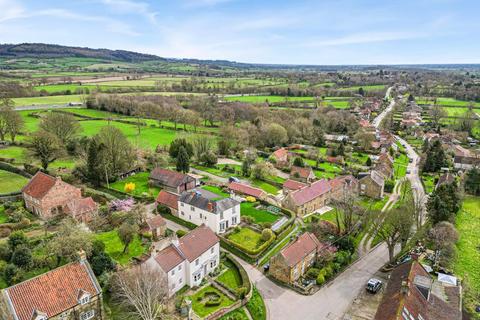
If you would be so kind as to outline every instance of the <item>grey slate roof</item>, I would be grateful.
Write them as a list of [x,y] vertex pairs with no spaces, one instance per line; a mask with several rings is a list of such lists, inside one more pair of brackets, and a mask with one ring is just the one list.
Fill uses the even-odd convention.
[[214,201],[207,198],[203,196],[198,192],[192,191],[183,192],[180,196],[179,201],[190,205],[200,209],[212,212],[218,214],[223,212],[240,204],[241,203],[231,198],[225,198],[218,200]]

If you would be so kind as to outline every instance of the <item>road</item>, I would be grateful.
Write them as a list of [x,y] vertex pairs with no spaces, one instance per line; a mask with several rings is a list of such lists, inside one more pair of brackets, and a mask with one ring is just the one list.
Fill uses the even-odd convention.
[[[372,125],[377,129],[378,129],[381,123],[385,117],[393,108],[395,104],[395,100],[393,99],[392,99],[389,105],[372,121]],[[387,89],[386,96],[384,97],[388,98],[390,97],[390,93],[392,89],[392,87],[390,87]]]
[[76,109],[85,108],[82,106],[72,106],[69,104],[59,104],[51,105],[47,104],[45,105],[32,105],[20,106],[16,106],[15,105],[14,110],[18,111],[33,110],[53,109],[63,109],[67,108]]
[[258,270],[244,261],[240,261],[247,272],[251,280],[257,287],[264,299],[267,307],[268,319],[282,320],[283,319],[317,319],[340,320],[360,291],[364,289],[365,284],[388,260],[388,251],[384,243],[374,249],[368,254],[353,264],[329,284],[323,287],[317,292],[310,296],[305,296],[288,289],[278,286],[267,278]]

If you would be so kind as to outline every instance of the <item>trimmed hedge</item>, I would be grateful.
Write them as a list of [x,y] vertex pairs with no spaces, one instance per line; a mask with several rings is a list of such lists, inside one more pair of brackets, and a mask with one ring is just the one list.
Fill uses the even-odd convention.
[[246,254],[251,256],[256,257],[260,254],[275,241],[276,237],[274,234],[270,239],[266,241],[257,248],[254,250],[252,250],[230,240],[226,238],[225,239],[226,242],[235,247],[241,250],[246,253]]
[[247,273],[241,264],[236,261],[231,255],[227,253],[225,257],[226,257],[226,259],[230,261],[237,269],[238,270],[241,277],[242,283],[242,287],[246,288],[246,294],[244,295],[248,295],[250,293],[251,289],[251,284]]
[[195,229],[198,226],[190,222],[184,220],[169,213],[160,213],[160,215],[166,219],[170,220],[183,226],[191,230]]
[[29,179],[33,176],[27,172],[9,164],[9,163],[4,162],[0,162],[0,170],[2,170],[17,174]]

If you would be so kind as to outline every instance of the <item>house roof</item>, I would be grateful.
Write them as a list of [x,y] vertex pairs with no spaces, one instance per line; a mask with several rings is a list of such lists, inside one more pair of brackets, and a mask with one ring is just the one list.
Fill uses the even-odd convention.
[[420,314],[426,320],[457,320],[461,319],[460,298],[461,294],[458,286],[446,285],[432,279],[428,273],[417,261],[413,260],[396,267],[392,273],[384,296],[375,316],[375,320],[397,320],[405,308],[416,320]]
[[231,182],[228,186],[229,189],[233,191],[259,198],[263,197],[266,193],[264,191],[258,188],[252,187],[248,185],[236,182]]
[[213,231],[208,227],[204,225],[201,225],[179,239],[179,249],[183,255],[189,262],[193,261],[206,251],[212,247],[219,242],[219,239]]
[[438,181],[437,183],[437,187],[443,184],[449,184],[454,182],[455,181],[455,177],[452,173],[448,172],[440,176]]
[[379,172],[375,170],[371,170],[373,171],[370,171],[369,175],[366,176],[361,179],[364,179],[368,177],[378,185],[380,185],[384,184],[384,176]]
[[185,174],[167,169],[161,168],[156,168],[151,172],[150,177],[151,179],[159,181],[162,184],[167,186],[176,188],[182,184],[191,182],[195,181],[193,178]]
[[288,150],[285,149],[285,148],[281,148],[275,151],[274,151],[272,155],[277,159],[281,159],[287,157],[288,155]]
[[314,173],[310,167],[302,167],[292,166],[291,169],[290,176],[297,176],[306,179]]
[[150,229],[151,230],[156,229],[167,224],[166,223],[165,219],[162,216],[158,215],[153,216],[155,217],[149,218],[145,221]]
[[188,191],[182,193],[179,198],[180,202],[186,203],[200,209],[214,213],[219,214],[223,212],[240,204],[239,202],[234,199],[230,198],[225,198],[215,201],[203,196],[200,192],[194,191]]
[[163,270],[163,271],[168,272],[185,260],[185,259],[178,249],[172,244],[162,250],[155,256],[155,260]]
[[290,190],[297,190],[307,186],[308,185],[301,182],[289,179],[283,183],[283,187]]
[[96,202],[91,198],[93,197],[88,197],[86,198],[74,199],[70,201],[66,204],[66,209],[67,213],[70,213],[74,215],[79,215],[97,210],[98,206]]
[[22,192],[36,199],[40,199],[44,197],[48,192],[55,184],[58,179],[54,177],[39,171],[31,178],[31,179],[27,185],[23,187]]
[[382,152],[377,161],[380,162],[385,163],[389,163],[393,166],[394,161],[391,156],[387,153],[386,152]]
[[77,305],[79,291],[81,290],[93,296],[100,294],[101,290],[96,280],[90,267],[86,261],[81,261],[71,263],[48,272],[5,289],[8,301],[19,320],[30,320],[35,311],[46,314],[49,318],[59,314]]
[[178,210],[178,200],[179,196],[177,195],[164,190],[162,190],[158,195],[156,201],[157,203],[162,204],[173,209]]
[[355,184],[358,182],[356,178],[351,175],[346,175],[348,176],[340,176],[330,180],[329,181],[330,186],[332,190],[342,187],[345,185],[350,185]]
[[313,183],[309,186],[302,189],[297,190],[291,193],[292,198],[296,205],[302,205],[330,191],[331,189],[330,185],[327,180],[322,179]]
[[290,244],[280,252],[286,262],[288,266],[293,266],[302,261],[306,256],[319,249],[321,245],[319,241],[315,236],[315,235],[309,232],[305,232],[296,240]]

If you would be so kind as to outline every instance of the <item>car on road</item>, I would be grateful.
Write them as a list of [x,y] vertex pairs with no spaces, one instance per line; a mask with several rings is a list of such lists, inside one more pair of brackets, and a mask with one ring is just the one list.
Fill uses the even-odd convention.
[[229,181],[230,183],[234,182],[238,182],[237,183],[241,181],[237,178],[232,176],[230,178],[229,176]]
[[368,282],[366,286],[367,293],[368,292],[374,294],[375,294],[380,291],[381,287],[382,289],[383,284],[381,280],[375,278],[371,278]]
[[410,174],[411,172],[408,168],[406,171],[406,174]]

